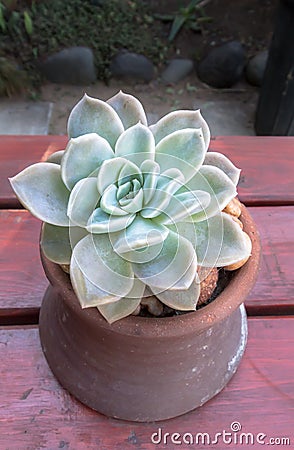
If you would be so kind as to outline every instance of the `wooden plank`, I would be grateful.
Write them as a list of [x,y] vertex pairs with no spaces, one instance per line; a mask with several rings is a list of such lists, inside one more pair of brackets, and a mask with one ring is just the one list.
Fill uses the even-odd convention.
[[36,322],[39,309],[44,293],[48,283],[46,279],[40,262],[38,245],[41,222],[30,215],[30,213],[24,210],[0,210],[0,217],[0,319],[2,323],[18,323],[18,319],[25,323],[32,320]]
[[[27,322],[31,314],[37,314],[47,283],[39,258],[38,242],[39,238],[40,222],[24,210],[0,210],[0,319],[4,322],[16,323],[17,317],[20,317],[21,323]],[[250,315],[269,314],[294,314],[294,290],[293,267],[294,241],[294,206],[288,207],[250,207],[249,210],[256,222],[261,235],[263,250],[263,257],[260,274],[256,284],[246,303],[247,310]]]
[[[0,448],[12,450],[45,448],[50,449],[66,448],[84,450],[88,449],[111,450],[137,449],[138,450],[190,448],[198,449],[213,448],[215,446],[198,444],[181,446],[172,443],[170,434],[179,433],[182,440],[184,433],[191,433],[194,440],[197,433],[208,433],[212,440],[216,433],[231,432],[231,423],[238,422],[242,427],[241,432],[232,433],[233,439],[238,439],[233,448],[238,448],[242,433],[251,433],[254,442],[247,448],[258,448],[257,435],[262,432],[265,445],[273,438],[286,438],[291,440],[287,448],[293,448],[294,442],[293,428],[294,406],[294,361],[292,357],[294,342],[294,318],[278,318],[249,318],[249,339],[245,355],[237,372],[224,390],[216,397],[199,409],[177,418],[156,423],[142,424],[110,419],[83,406],[69,395],[56,381],[46,363],[40,348],[37,328],[0,328],[1,365],[0,372]],[[157,433],[160,427],[163,433],[170,433],[164,445],[163,437],[157,446],[151,440],[152,433]],[[215,448],[225,450],[229,446],[220,437]]]
[[[241,200],[247,205],[286,204],[294,204],[294,182],[293,178],[294,164],[294,138],[288,137],[262,137],[240,136],[225,136],[216,138],[211,141],[210,150],[219,151],[230,157],[235,164],[242,169],[239,190]],[[43,161],[54,151],[64,148],[66,141],[66,136],[0,136],[0,208],[12,208],[19,207],[19,203],[14,195],[7,179],[14,175],[27,166],[38,161]]]
[[210,149],[224,154],[230,158],[234,164],[242,169],[238,190],[241,201],[248,205],[294,205],[294,138],[286,137],[223,136],[211,141]]
[[19,208],[20,204],[13,192],[9,183],[8,178],[13,176],[26,167],[34,163],[41,161],[45,161],[51,153],[64,148],[66,144],[66,136],[52,136],[48,135],[42,136],[24,136],[2,135],[0,138],[0,208]]
[[293,276],[294,250],[294,207],[284,207],[263,207],[259,208],[253,207],[249,208],[249,211],[252,215],[257,225],[261,237],[262,249],[262,257],[260,273],[256,284],[249,296],[246,303],[247,312],[251,315],[268,314],[294,314],[294,280]]

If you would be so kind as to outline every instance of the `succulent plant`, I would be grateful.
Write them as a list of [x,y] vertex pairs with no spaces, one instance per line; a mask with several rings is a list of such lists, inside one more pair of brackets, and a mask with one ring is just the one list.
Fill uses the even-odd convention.
[[224,154],[207,152],[210,139],[209,128],[199,111],[184,110],[171,112],[149,127],[143,107],[135,97],[120,92],[106,102],[86,96],[73,108],[68,121],[68,143],[65,150],[54,153],[47,161],[33,164],[9,180],[21,203],[35,216],[43,221],[41,247],[46,257],[61,265],[70,265],[71,282],[82,307],[97,307],[101,314],[111,323],[133,313],[141,302],[146,287],[165,305],[178,310],[195,310],[200,291],[200,279],[196,267],[224,267],[243,261],[250,256],[252,242],[230,215],[222,211],[237,194],[236,187],[240,172]]

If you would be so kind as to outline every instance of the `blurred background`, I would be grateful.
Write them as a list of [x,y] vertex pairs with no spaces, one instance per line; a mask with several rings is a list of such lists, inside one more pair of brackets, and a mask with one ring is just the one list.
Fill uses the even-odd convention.
[[200,109],[210,125],[213,135],[294,135],[293,111],[294,107],[294,45],[294,2],[290,0],[145,0],[9,0],[0,0],[0,134],[65,134],[68,114],[84,93],[105,100],[121,89],[136,96],[143,103],[150,124],[174,109]]

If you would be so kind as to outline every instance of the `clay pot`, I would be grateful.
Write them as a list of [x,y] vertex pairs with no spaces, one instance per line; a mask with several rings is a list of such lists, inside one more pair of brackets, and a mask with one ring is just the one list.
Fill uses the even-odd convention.
[[96,308],[82,309],[73,291],[68,275],[57,265],[42,257],[45,272],[51,284],[45,295],[40,312],[40,335],[43,350],[52,371],[63,386],[84,404],[108,416],[135,421],[153,421],[175,417],[202,405],[220,391],[228,382],[237,369],[245,348],[247,335],[247,320],[243,302],[255,282],[259,267],[260,251],[259,237],[255,225],[244,206],[241,218],[244,225],[244,229],[252,239],[253,247],[252,256],[246,264],[236,272],[230,283],[225,289],[212,303],[197,311],[178,316],[166,318],[146,318],[135,316],[130,316],[111,325],[101,316]]

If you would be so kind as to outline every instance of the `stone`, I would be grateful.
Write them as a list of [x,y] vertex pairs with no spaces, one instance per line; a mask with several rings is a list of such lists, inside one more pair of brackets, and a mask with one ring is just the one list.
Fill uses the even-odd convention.
[[125,51],[120,51],[112,60],[110,66],[110,71],[112,75],[117,78],[126,78],[132,79],[136,81],[142,81],[148,83],[153,79],[154,75],[154,65],[148,58],[143,55],[131,52]]
[[246,74],[246,78],[249,83],[255,86],[261,86],[268,58],[268,50],[267,50],[260,52],[250,59],[248,63],[247,64],[245,72]]
[[54,83],[81,85],[87,85],[96,81],[96,73],[94,63],[94,56],[92,50],[86,47],[69,47],[50,56],[43,62],[39,66],[41,73],[50,81]]
[[194,68],[194,64],[193,60],[189,59],[172,59],[167,66],[163,72],[161,76],[162,79],[165,83],[170,84],[174,84],[180,81],[190,74]]
[[245,64],[245,51],[239,41],[231,41],[213,49],[202,59],[197,68],[197,73],[200,80],[209,85],[216,88],[230,88],[239,81],[242,76]]

